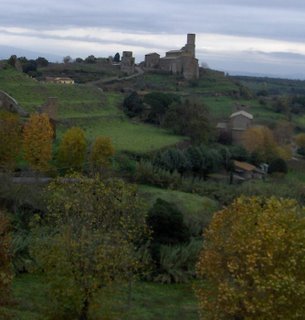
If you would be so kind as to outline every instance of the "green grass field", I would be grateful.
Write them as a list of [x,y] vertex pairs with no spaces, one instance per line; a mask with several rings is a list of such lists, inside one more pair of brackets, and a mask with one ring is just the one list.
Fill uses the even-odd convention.
[[62,121],[58,126],[58,138],[60,138],[65,130],[72,126],[79,126],[85,130],[87,139],[91,141],[97,136],[101,135],[111,137],[117,151],[128,151],[140,153],[159,149],[169,145],[173,145],[187,138],[175,135],[163,129],[141,123],[131,122],[119,108],[122,103],[124,97],[121,93],[107,92],[102,92],[98,87],[87,85],[76,85],[48,84],[34,80],[24,74],[11,69],[0,70],[0,89],[6,91],[16,99],[25,110],[32,112],[46,101],[48,97],[57,97],[59,102],[58,119]]
[[[197,302],[192,288],[192,284],[184,285],[165,285],[147,282],[138,282],[132,286],[130,300],[128,296],[127,286],[114,287],[103,292],[97,297],[92,315],[92,319],[123,320],[174,320],[179,319],[198,320],[197,307]],[[17,277],[14,281],[13,292],[15,303],[10,307],[5,310],[11,315],[13,320],[43,320],[47,319],[47,309],[51,308],[46,291],[45,284],[42,276],[28,275],[23,275]]]
[[144,185],[140,185],[139,188],[140,195],[146,200],[149,205],[153,205],[157,198],[160,198],[166,201],[174,203],[184,212],[187,214],[191,214],[199,212],[204,212],[208,214],[216,211],[218,207],[217,203],[214,200],[194,194],[177,191],[173,190],[165,189]]
[[81,127],[85,132],[86,137],[89,142],[98,136],[110,136],[116,151],[128,151],[136,153],[150,152],[168,146],[176,144],[187,138],[172,134],[168,131],[149,125],[141,123],[131,122],[124,117],[118,118],[109,117],[82,118],[69,119],[69,121],[63,125],[58,126],[58,139],[60,139],[62,135],[69,127],[76,126]]

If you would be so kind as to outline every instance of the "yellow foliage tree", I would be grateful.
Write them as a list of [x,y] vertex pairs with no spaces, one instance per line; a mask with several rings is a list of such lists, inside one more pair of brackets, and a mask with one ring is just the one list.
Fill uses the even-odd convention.
[[298,147],[298,148],[302,148],[305,149],[305,133],[301,133],[297,135],[296,135],[294,139]]
[[196,288],[196,292],[199,300],[201,319],[227,319],[268,320],[272,319],[287,320],[304,319],[305,309],[305,228],[304,208],[300,208],[296,201],[272,198],[251,198],[241,197],[232,204],[216,214],[205,234],[204,246],[197,265],[198,275],[201,280]]
[[16,158],[21,148],[21,128],[19,116],[15,114],[7,112],[1,112],[0,115],[0,167],[5,168],[11,169],[15,167],[16,162]]
[[51,159],[52,155],[52,147],[53,135],[54,133],[47,114],[32,114],[30,118],[24,127],[23,134],[23,142],[24,158],[28,162],[32,169],[39,171],[45,171],[49,169],[49,163]]
[[86,148],[87,146],[84,132],[81,128],[77,127],[72,127],[66,131],[63,137],[59,146],[58,153],[58,161],[59,165],[62,169],[81,170],[83,166],[85,158]]
[[252,127],[246,130],[243,136],[243,144],[248,152],[255,153],[259,161],[268,162],[277,157],[278,157],[277,145],[272,132],[268,127],[262,126]]
[[111,159],[115,152],[114,148],[112,144],[111,138],[107,137],[103,137],[101,136],[96,138],[92,146],[91,152],[90,155],[90,164],[94,172],[95,171],[100,171],[102,167],[103,168],[108,168],[111,163]]
[[147,236],[146,217],[134,187],[126,184],[121,180],[111,180],[103,182],[98,176],[92,179],[76,175],[63,179],[58,179],[50,184],[48,190],[49,198],[48,213],[45,219],[33,233],[33,240],[32,251],[37,261],[45,271],[50,291],[50,298],[52,302],[52,313],[55,319],[79,319],[86,320],[92,303],[100,289],[109,286],[113,281],[130,279],[134,271],[138,270],[140,263],[136,253],[140,245]]

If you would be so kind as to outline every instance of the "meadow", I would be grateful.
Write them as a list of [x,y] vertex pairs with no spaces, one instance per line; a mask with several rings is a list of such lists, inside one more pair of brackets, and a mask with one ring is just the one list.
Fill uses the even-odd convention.
[[[166,320],[179,319],[198,320],[197,306],[197,302],[193,291],[192,284],[178,284],[166,285],[148,282],[137,282],[131,285],[131,291],[128,284],[113,287],[109,288],[105,291],[101,291],[94,304],[92,319],[133,320]],[[13,289],[14,303],[9,307],[4,310],[15,319],[22,320],[43,320],[47,318],[48,314],[48,308],[52,308],[46,292],[42,275],[28,275],[30,274],[16,277],[13,284]]]

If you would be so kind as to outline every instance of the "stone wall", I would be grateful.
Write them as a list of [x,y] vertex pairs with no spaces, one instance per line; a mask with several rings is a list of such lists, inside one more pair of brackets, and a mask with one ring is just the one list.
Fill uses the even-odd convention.
[[28,116],[28,114],[18,103],[15,99],[5,92],[0,90],[0,110],[9,111],[7,112],[17,113],[21,116]]

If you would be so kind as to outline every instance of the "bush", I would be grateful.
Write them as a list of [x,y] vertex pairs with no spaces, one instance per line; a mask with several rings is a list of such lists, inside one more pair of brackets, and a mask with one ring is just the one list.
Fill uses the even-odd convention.
[[278,173],[282,173],[286,174],[288,171],[288,167],[286,162],[282,158],[279,158],[272,160],[269,166],[268,171],[269,174]]
[[184,283],[189,281],[193,279],[196,275],[195,268],[196,263],[200,251],[202,246],[202,240],[193,240],[189,242],[191,243],[174,246],[161,245],[160,250],[160,269],[157,276],[155,276],[154,281],[164,283]]

